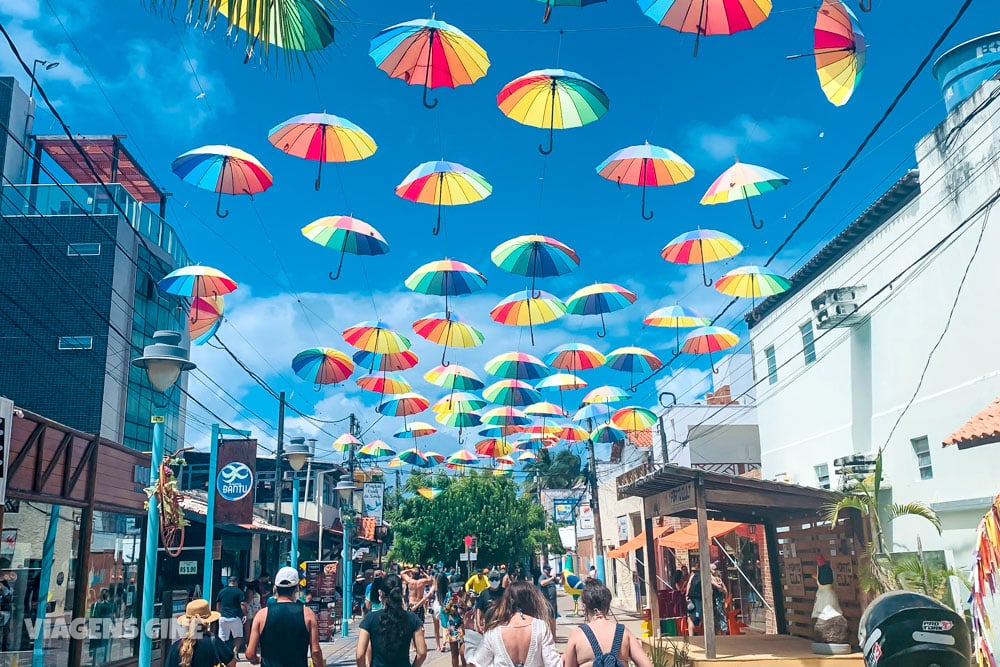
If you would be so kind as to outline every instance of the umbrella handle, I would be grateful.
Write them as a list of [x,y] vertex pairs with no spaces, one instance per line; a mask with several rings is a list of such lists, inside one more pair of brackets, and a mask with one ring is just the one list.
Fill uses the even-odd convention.
[[446,367],[450,366],[450,362],[446,361],[447,343],[444,347],[442,352],[441,363],[442,366]]
[[550,125],[550,130],[549,145],[546,149],[543,144],[539,144],[538,149],[543,155],[547,155],[552,153],[554,144],[554,128]]
[[603,312],[601,312],[600,315],[602,327],[601,331],[596,334],[600,338],[605,338],[607,334],[606,324],[603,316]]
[[463,430],[462,427],[459,427],[458,434],[458,444],[462,445],[464,442]]
[[554,144],[554,121],[556,89],[556,82],[554,78],[551,83],[550,104],[550,132],[548,149],[545,149],[542,144],[539,144],[539,150],[543,155],[547,155],[552,152]]
[[543,21],[542,19],[543,24],[547,24],[550,19],[552,11],[552,6],[551,2],[547,2],[545,11],[543,17]]
[[218,194],[217,206],[216,211],[218,218],[224,218],[229,215],[229,211],[221,212],[221,199],[222,193],[221,190]]
[[432,104],[429,104],[427,98],[427,93],[432,65],[434,37],[435,37],[435,30],[431,29],[429,34],[428,53],[425,71],[425,78],[423,86],[423,105],[429,109],[434,108],[438,103],[436,97]]
[[654,217],[654,213],[651,209],[647,217],[646,212],[645,205],[646,185],[644,181],[642,188],[642,218],[647,221],[652,219]]
[[705,270],[705,265],[704,261],[701,262],[703,277],[703,283],[706,287],[710,287],[713,283],[713,279],[708,279]]
[[440,193],[439,192],[437,211],[437,220],[436,225],[431,234],[435,236],[439,235],[441,227],[441,206],[442,206]]
[[861,11],[867,13],[871,12],[872,8],[872,0],[859,0],[859,7]]
[[346,251],[347,240],[347,236],[345,233],[340,252],[341,250],[341,256],[336,273],[330,272],[329,277],[330,279],[335,281],[340,277]]
[[753,228],[758,230],[762,229],[764,225],[763,220],[758,221],[754,216],[750,202],[750,201],[747,195],[745,186],[742,188],[745,201],[750,215],[751,221]]
[[435,98],[432,103],[428,103],[427,95],[428,89],[425,83],[423,94],[423,97],[422,101],[425,108],[432,109],[436,107],[439,101]]
[[320,191],[321,185],[322,168],[323,162],[321,159],[319,162],[319,167],[317,177],[314,184],[315,189],[317,192]]

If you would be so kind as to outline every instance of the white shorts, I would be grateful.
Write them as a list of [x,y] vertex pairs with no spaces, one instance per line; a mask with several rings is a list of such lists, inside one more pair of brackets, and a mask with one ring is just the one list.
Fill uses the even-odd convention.
[[228,618],[224,617],[219,620],[219,639],[225,642],[232,638],[242,638],[244,634],[242,620],[237,618]]

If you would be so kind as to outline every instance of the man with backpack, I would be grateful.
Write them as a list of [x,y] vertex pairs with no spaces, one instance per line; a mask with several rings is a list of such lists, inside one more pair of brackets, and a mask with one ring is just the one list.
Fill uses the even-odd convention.
[[578,627],[571,632],[563,657],[563,667],[577,667],[582,664],[590,663],[595,667],[625,667],[631,663],[639,667],[652,667],[652,663],[636,637],[622,625],[610,619],[611,592],[603,583],[590,578],[585,585],[581,597],[587,624]]

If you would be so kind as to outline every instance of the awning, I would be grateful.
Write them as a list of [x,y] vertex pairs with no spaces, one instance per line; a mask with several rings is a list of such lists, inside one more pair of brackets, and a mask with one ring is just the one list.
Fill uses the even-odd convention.
[[[659,546],[675,549],[694,549],[699,547],[697,523],[693,523],[659,541]],[[707,520],[709,541],[733,531],[745,524],[737,522]]]
[[121,142],[122,136],[92,136],[74,135],[75,142],[82,147],[84,154],[80,152],[70,139],[63,135],[35,136],[36,145],[51,157],[70,177],[76,184],[88,184],[97,182],[92,167],[104,182],[121,184],[137,201],[144,203],[159,203],[162,196],[161,190]]
[[[641,533],[624,543],[608,552],[606,557],[613,558],[625,558],[632,552],[645,547],[646,541],[645,531]],[[654,540],[661,540],[660,545],[662,543],[661,537],[671,530],[671,526],[664,526],[653,529]]]

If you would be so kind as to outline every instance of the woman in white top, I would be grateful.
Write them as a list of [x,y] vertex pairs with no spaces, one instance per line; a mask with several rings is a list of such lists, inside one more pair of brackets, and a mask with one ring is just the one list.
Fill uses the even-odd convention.
[[482,641],[468,661],[476,667],[561,667],[562,660],[555,647],[555,643],[549,627],[548,605],[543,595],[532,583],[524,581],[513,581],[505,591],[486,626]]

